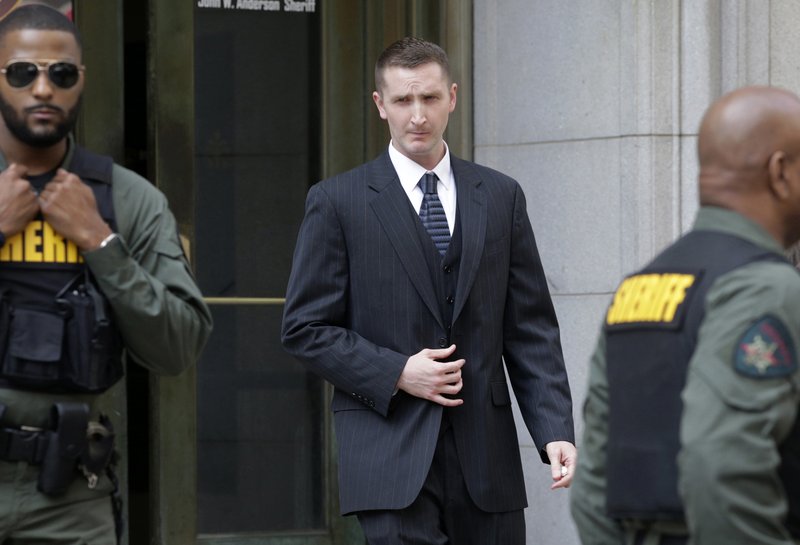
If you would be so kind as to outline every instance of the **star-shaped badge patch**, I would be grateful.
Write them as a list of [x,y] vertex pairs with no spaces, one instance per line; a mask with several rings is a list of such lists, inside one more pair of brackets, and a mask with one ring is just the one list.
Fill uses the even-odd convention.
[[735,350],[734,361],[734,368],[741,374],[755,378],[774,378],[788,376],[795,372],[798,367],[794,344],[786,326],[777,317],[770,315],[766,315],[752,324],[740,339]]

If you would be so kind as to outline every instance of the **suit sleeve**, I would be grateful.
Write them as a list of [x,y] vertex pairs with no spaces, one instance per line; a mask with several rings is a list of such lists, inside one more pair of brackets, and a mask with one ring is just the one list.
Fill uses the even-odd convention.
[[571,512],[583,545],[617,545],[624,542],[624,532],[616,521],[606,515],[606,452],[608,437],[608,384],[606,376],[605,349],[605,338],[601,336],[591,360],[589,375],[589,386],[584,409],[584,430],[582,446],[575,477],[570,493]]
[[374,344],[348,328],[349,268],[346,239],[335,208],[321,184],[311,187],[307,198],[305,215],[298,237],[287,291],[282,330],[282,341],[285,349],[337,388],[351,395],[386,417],[395,386],[409,357]]
[[[797,354],[799,323],[796,308],[800,295],[796,274],[788,266],[761,263],[744,267],[719,280],[708,295],[706,318],[699,332],[698,345],[691,362],[682,398],[684,405],[681,426],[681,451],[679,455],[679,488],[685,507],[687,521],[694,545],[725,543],[732,545],[753,543],[790,545],[794,543],[784,524],[788,502],[778,473],[781,460],[779,447],[790,431],[796,417],[798,398]],[[750,358],[737,359],[739,355],[749,354],[760,345],[767,351],[755,350]],[[767,362],[773,358],[775,367],[771,372]]]
[[504,359],[524,420],[544,462],[549,463],[544,448],[547,443],[560,440],[574,442],[574,434],[571,395],[562,353],[558,324],[527,211],[526,202],[522,191],[517,183],[514,198],[508,285],[504,318]]

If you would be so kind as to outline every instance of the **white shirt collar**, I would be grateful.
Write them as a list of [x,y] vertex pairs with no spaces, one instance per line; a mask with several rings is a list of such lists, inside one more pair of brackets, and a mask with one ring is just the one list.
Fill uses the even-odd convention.
[[[411,193],[414,188],[422,177],[428,170],[404,155],[395,148],[390,141],[388,148],[391,161],[398,175],[401,184],[407,193]],[[450,160],[449,148],[444,141],[445,151],[444,156],[432,171],[437,175],[441,183],[446,191],[452,191],[453,178]]]

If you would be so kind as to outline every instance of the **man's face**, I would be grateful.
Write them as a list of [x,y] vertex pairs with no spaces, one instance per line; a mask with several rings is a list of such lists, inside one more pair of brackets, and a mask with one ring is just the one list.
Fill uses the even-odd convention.
[[400,67],[389,67],[383,70],[383,88],[373,93],[373,97],[382,119],[387,120],[394,147],[404,155],[428,169],[434,168],[444,155],[444,147],[442,137],[447,125],[449,114],[455,109],[457,85],[449,83],[439,64],[432,62],[411,69]]
[[[58,143],[72,130],[77,118],[83,86],[83,72],[79,73],[77,83],[66,89],[55,85],[49,78],[47,69],[42,69],[28,86],[13,87],[5,75],[0,74],[0,114],[10,133],[24,144],[34,147],[48,147]],[[0,46],[0,67],[6,67],[10,62],[29,61],[41,66],[56,62],[67,62],[80,66],[81,54],[76,40],[69,32],[46,30],[25,29],[8,33]]]

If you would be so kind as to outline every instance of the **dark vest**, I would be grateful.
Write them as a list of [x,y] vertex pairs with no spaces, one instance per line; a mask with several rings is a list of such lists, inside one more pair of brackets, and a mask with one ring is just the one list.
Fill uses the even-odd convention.
[[[683,520],[683,510],[677,487],[678,477],[679,426],[682,410],[681,393],[685,384],[689,361],[695,349],[698,331],[704,317],[706,294],[717,278],[745,264],[762,260],[786,262],[783,256],[766,250],[738,237],[710,231],[693,231],[675,243],[641,271],[625,279],[618,289],[606,317],[605,328],[609,405],[606,508],[610,516],[619,519],[655,520]],[[790,497],[795,499],[800,489],[800,472],[796,465],[783,476]],[[783,448],[800,443],[798,426]],[[797,502],[793,502],[793,520],[798,520]]]
[[[0,251],[0,386],[41,391],[84,392],[102,392],[122,377],[121,351],[122,345],[107,302],[97,287],[76,245],[60,236],[39,215],[20,233],[8,238]],[[76,147],[68,170],[81,178],[93,191],[101,217],[116,231],[112,197],[112,158],[94,154]]]
[[453,234],[446,253],[443,257],[436,248],[430,236],[418,218],[416,222],[417,231],[422,247],[428,269],[434,285],[434,290],[444,325],[444,329],[435,341],[434,348],[444,348],[451,345],[451,333],[455,296],[460,267],[461,251],[461,238],[460,219],[457,214],[456,222]]

